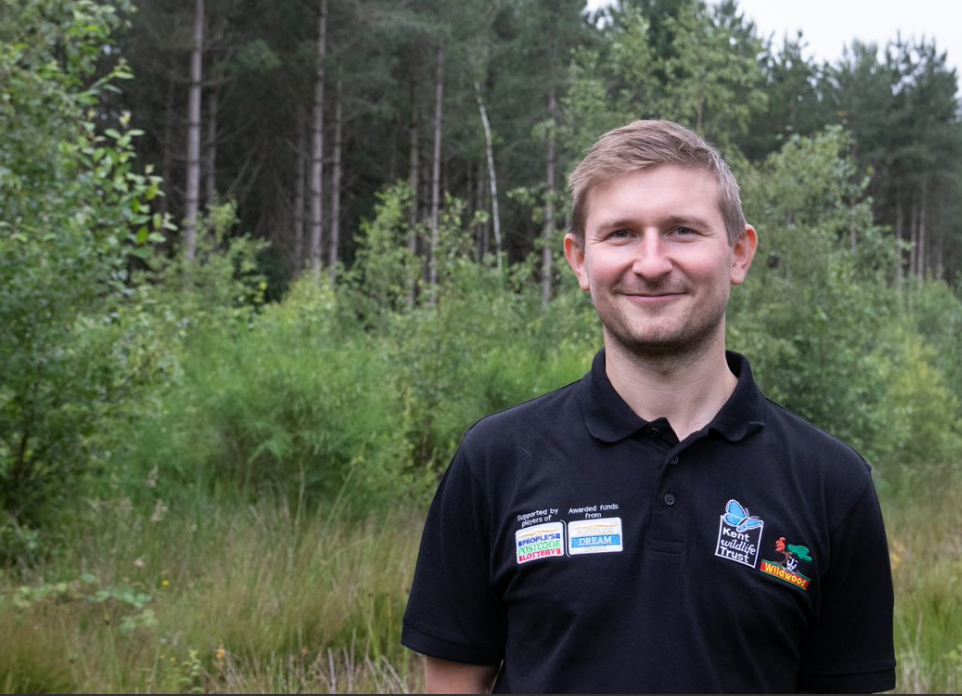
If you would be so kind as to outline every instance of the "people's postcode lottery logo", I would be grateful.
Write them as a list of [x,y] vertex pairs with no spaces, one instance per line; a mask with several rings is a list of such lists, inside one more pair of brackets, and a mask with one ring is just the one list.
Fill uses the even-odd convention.
[[560,522],[551,522],[516,531],[516,555],[518,564],[522,564],[530,561],[564,555],[564,525]]

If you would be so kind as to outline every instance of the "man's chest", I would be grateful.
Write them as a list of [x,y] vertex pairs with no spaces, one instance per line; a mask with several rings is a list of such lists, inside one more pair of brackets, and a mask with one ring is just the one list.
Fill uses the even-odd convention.
[[599,622],[611,624],[613,617],[631,617],[630,627],[670,626],[666,635],[675,635],[674,626],[689,625],[693,630],[716,632],[737,639],[764,631],[769,622],[777,622],[782,641],[795,642],[817,614],[821,581],[829,550],[816,516],[811,515],[800,492],[768,484],[763,466],[731,467],[696,452],[650,449],[618,453],[602,462],[559,461],[532,468],[532,476],[520,476],[495,513],[491,562],[491,586],[505,607],[510,625],[547,627],[571,636],[596,632]]

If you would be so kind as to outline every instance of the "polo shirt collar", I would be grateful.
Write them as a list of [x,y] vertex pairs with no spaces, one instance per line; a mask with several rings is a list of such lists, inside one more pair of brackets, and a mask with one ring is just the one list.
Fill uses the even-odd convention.
[[[614,389],[606,374],[605,350],[603,348],[594,358],[591,370],[582,381],[581,400],[586,426],[592,436],[604,442],[614,443],[630,437],[650,424],[635,413]],[[708,430],[716,432],[729,441],[737,442],[764,426],[765,398],[755,382],[747,359],[738,353],[727,351],[726,356],[729,367],[738,380],[733,394],[708,426]]]

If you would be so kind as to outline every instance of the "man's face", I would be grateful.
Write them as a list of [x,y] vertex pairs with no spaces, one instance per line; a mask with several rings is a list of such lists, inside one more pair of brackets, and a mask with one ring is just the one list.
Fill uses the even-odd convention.
[[743,283],[758,243],[755,231],[749,225],[734,247],[729,243],[719,203],[719,187],[710,172],[668,165],[630,173],[594,188],[589,193],[583,246],[570,233],[565,240],[566,256],[584,291],[590,292],[609,341],[613,340],[635,353],[651,355],[688,354],[724,335],[724,319],[731,285]]

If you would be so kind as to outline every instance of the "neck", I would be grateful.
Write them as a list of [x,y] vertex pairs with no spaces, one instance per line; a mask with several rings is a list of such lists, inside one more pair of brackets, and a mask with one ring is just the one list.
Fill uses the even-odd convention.
[[637,415],[648,422],[665,417],[680,440],[708,425],[730,397],[737,384],[737,379],[729,369],[725,355],[724,332],[723,328],[718,337],[695,354],[666,356],[643,354],[633,351],[606,334],[606,374],[614,389]]

